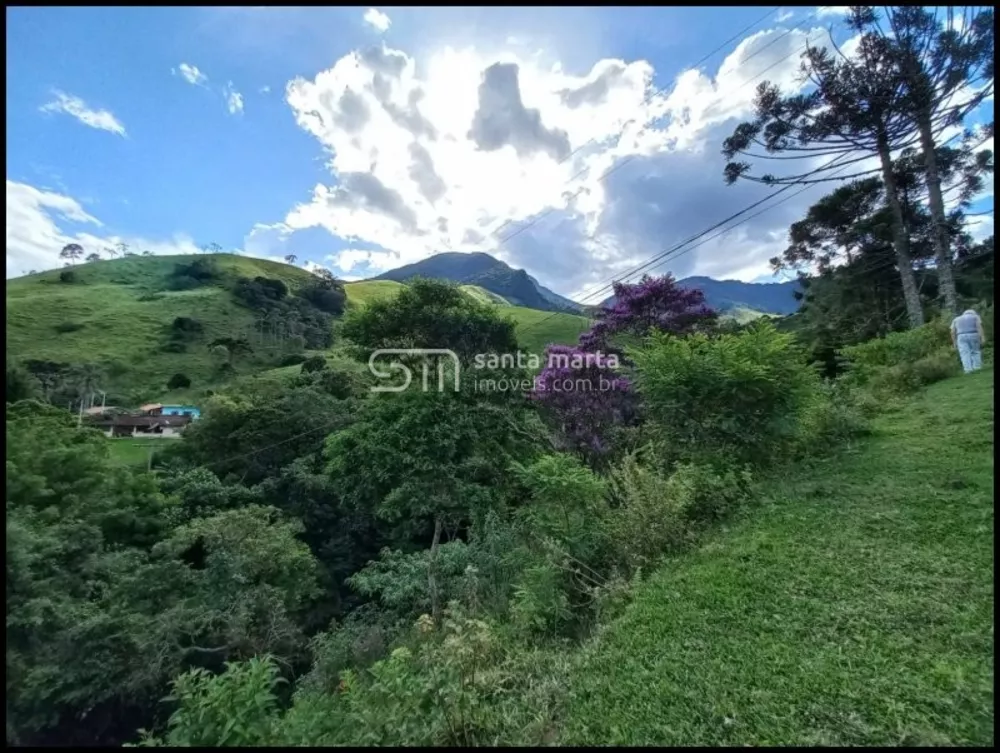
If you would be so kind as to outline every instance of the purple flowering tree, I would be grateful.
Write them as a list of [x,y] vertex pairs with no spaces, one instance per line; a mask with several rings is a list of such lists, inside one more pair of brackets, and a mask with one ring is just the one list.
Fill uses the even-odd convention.
[[579,453],[595,466],[611,449],[614,436],[620,427],[631,425],[635,419],[636,397],[628,379],[618,372],[613,364],[595,354],[574,346],[550,345],[545,350],[545,366],[535,380],[531,398],[538,403],[543,415],[553,429],[561,448]]
[[617,438],[638,420],[638,399],[629,381],[621,371],[622,357],[611,341],[615,335],[644,336],[657,329],[683,336],[715,321],[717,313],[705,305],[702,291],[679,287],[671,275],[653,278],[645,276],[636,284],[614,283],[615,304],[599,313],[592,328],[580,337],[578,347],[551,345],[545,351],[544,368],[536,379],[533,396],[564,448],[580,453],[592,465],[599,465],[608,458]]
[[637,284],[613,283],[615,303],[597,313],[595,323],[589,331],[580,336],[580,344],[584,349],[594,351],[611,347],[609,341],[614,335],[625,334],[643,337],[655,329],[679,335],[688,334],[716,320],[717,312],[705,305],[703,293],[697,289],[680,287],[671,274],[658,277],[644,276]]

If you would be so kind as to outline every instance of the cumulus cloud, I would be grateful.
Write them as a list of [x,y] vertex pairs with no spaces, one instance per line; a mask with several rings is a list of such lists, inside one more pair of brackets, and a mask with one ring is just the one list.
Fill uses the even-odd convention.
[[388,30],[391,24],[390,18],[384,13],[374,8],[368,8],[363,16],[363,20],[378,31],[383,33]]
[[232,82],[228,82],[222,91],[225,98],[228,112],[232,115],[241,114],[244,108],[243,95],[234,89]]
[[[65,263],[59,257],[60,250],[69,243],[77,243],[84,248],[85,254],[99,252],[120,242],[126,243],[134,253],[149,252],[156,255],[185,254],[199,253],[202,249],[189,237],[180,233],[171,238],[151,239],[140,236],[102,233],[103,223],[83,208],[78,200],[64,193],[46,190],[8,179],[6,183],[6,278],[16,277],[33,270],[38,271],[60,267]],[[259,253],[264,259],[274,257]]]
[[172,74],[181,76],[187,83],[194,85],[204,86],[208,83],[208,77],[196,66],[182,62],[176,69],[172,69]]
[[[289,82],[285,96],[299,126],[315,137],[326,153],[330,179],[314,186],[311,199],[291,208],[281,223],[285,239],[320,227],[353,248],[327,258],[341,273],[372,274],[443,251],[485,251],[526,269],[543,284],[567,295],[577,295],[766,195],[770,190],[754,184],[724,185],[719,147],[737,121],[749,115],[757,82],[768,79],[791,91],[801,86],[797,66],[806,42],[826,44],[826,31],[775,28],[742,39],[715,71],[685,70],[654,88],[654,68],[645,60],[605,59],[578,73],[513,52],[488,55],[472,47],[442,49],[419,63],[406,52],[380,45],[350,53],[313,77]],[[788,226],[816,196],[810,192],[665,266],[677,274],[726,274],[751,279],[767,271],[767,260],[783,246]]]
[[57,90],[53,92],[55,99],[40,108],[42,112],[62,113],[70,115],[83,124],[89,127],[110,132],[125,137],[126,133],[124,125],[109,111],[104,109],[92,109],[80,98]]
[[819,6],[816,10],[816,17],[818,18],[841,17],[847,15],[849,11],[849,6]]

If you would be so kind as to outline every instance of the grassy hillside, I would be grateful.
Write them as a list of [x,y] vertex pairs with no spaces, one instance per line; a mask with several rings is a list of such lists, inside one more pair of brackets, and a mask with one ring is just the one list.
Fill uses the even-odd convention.
[[509,302],[501,296],[477,285],[460,285],[461,289],[482,303],[504,306],[510,306]]
[[385,280],[368,280],[364,281],[345,283],[345,290],[347,291],[349,304],[363,305],[372,301],[393,297],[405,286],[401,283]]
[[[7,281],[6,326],[8,352],[19,357],[77,363],[103,363],[108,373],[108,386],[114,390],[155,396],[163,391],[171,374],[182,371],[192,379],[194,389],[211,384],[215,370],[207,347],[191,347],[187,353],[163,352],[168,328],[177,316],[196,317],[204,325],[203,342],[222,337],[237,337],[253,331],[254,314],[236,303],[228,291],[219,287],[205,287],[184,291],[166,291],[168,277],[177,263],[188,263],[203,255],[134,257],[75,265],[76,283],[60,283],[58,269]],[[280,279],[293,289],[312,277],[309,272],[288,265],[244,257],[220,254],[212,257],[222,273],[252,277],[260,275]],[[274,355],[267,349],[259,350],[239,367],[251,371],[267,365]]]
[[[60,283],[58,269],[7,281],[6,317],[7,352],[20,358],[103,365],[108,377],[104,385],[116,402],[133,403],[151,399],[190,400],[204,395],[205,389],[218,388],[217,369],[205,344],[221,337],[237,337],[253,332],[254,313],[238,304],[227,290],[214,286],[175,292],[164,290],[175,265],[206,256],[140,256],[75,265],[76,283]],[[508,305],[505,300],[476,286],[463,286],[476,299],[498,305],[516,321],[526,350],[539,353],[548,342],[572,343],[587,326],[587,319],[569,314],[555,314]],[[282,279],[292,291],[313,277],[310,272],[285,264],[220,253],[211,257],[223,274]],[[181,354],[163,351],[171,322],[180,315],[198,319],[205,328],[198,341]],[[364,281],[345,284],[349,308],[396,295],[404,285],[391,281]],[[254,354],[236,363],[237,370],[243,376],[272,371],[280,354],[275,346],[256,347]],[[179,371],[193,380],[189,389],[167,392],[166,380]]]
[[640,587],[630,608],[579,655],[572,673],[559,743],[596,745],[992,745],[993,735],[993,373],[991,369],[938,383],[899,412],[880,418],[873,438],[768,484],[764,509],[754,510],[695,552],[666,564]]

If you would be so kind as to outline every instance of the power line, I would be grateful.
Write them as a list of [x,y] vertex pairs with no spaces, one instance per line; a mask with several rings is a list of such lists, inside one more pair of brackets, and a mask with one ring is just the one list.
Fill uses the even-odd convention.
[[[510,240],[539,222],[561,207],[557,206],[552,206],[531,218],[527,223],[501,239],[492,253],[497,252]],[[774,44],[787,36],[809,21],[817,13],[814,12],[741,61],[742,66]],[[611,167],[599,176],[595,182],[600,182],[636,158],[637,154],[631,154]],[[776,61],[745,83],[744,86],[748,86],[770,70],[795,55],[797,51],[793,51]],[[666,94],[665,89],[659,88],[652,91],[639,106],[649,103],[657,94]],[[585,166],[567,181],[567,185],[571,184],[588,171],[589,167]],[[570,201],[580,195],[588,186],[583,185],[567,199]],[[626,129],[635,119],[628,121],[616,137],[620,140]],[[490,235],[495,234],[505,226],[514,221],[509,219]],[[803,52],[808,48],[808,44],[803,47]],[[565,161],[564,157],[557,165]],[[770,15],[771,11],[763,17]]]
[[[203,464],[202,467],[224,464],[255,455],[332,427],[334,423],[317,426],[276,443],[245,453]],[[781,6],[776,7],[708,53],[692,67],[696,68],[733,41],[744,34],[772,14],[777,12]],[[817,15],[818,10],[810,14],[740,62],[744,64],[792,33]],[[679,245],[685,245],[725,223],[792,187],[789,185],[784,187]],[[494,252],[511,239],[533,226],[557,209],[559,207],[552,207],[535,217],[528,223],[502,239]],[[630,155],[597,178],[598,183],[624,166],[638,155]],[[748,85],[768,71],[793,56],[799,50],[795,50],[761,71],[744,85]],[[562,164],[590,144],[596,142],[593,138],[560,160],[557,164]],[[657,94],[666,94],[665,89],[655,88],[643,100],[642,105],[648,104]],[[585,173],[589,168],[585,168],[569,179],[570,183]],[[618,135],[619,140],[624,134],[625,130],[635,119],[627,122]],[[587,187],[583,185],[569,200],[579,195]],[[512,221],[508,220],[491,234],[495,234]],[[539,324],[547,320],[543,319]]]
[[[654,256],[639,266],[623,275],[617,275],[612,278],[602,287],[589,293],[584,297],[584,301],[596,296],[600,296],[613,288],[615,282],[627,279],[638,273],[663,263],[672,255],[677,255],[685,247],[699,240],[712,231],[719,228],[755,208],[792,188],[795,184],[789,184],[782,187],[744,208],[691,237]],[[706,239],[686,250],[691,250],[723,234],[796,195],[808,189],[808,185],[780,202],[736,223],[715,236]],[[540,320],[523,332],[531,331],[563,312],[555,312],[549,316]],[[831,167],[838,160],[842,158],[841,154],[817,169],[825,169]]]
[[[744,34],[769,16],[779,11],[782,6],[777,6],[715,48],[704,56],[688,69],[696,69],[711,57]],[[590,145],[597,143],[597,137],[591,137],[588,141],[574,149],[556,163],[557,166],[561,165]],[[665,94],[665,88],[658,88],[654,87],[644,98],[639,106],[641,107],[647,104],[658,94]],[[618,140],[622,137],[629,125],[635,122],[634,117],[623,125],[617,136]],[[508,219],[489,235],[498,234],[503,228],[512,223],[513,219]],[[572,182],[586,171],[586,167],[569,179],[568,184]],[[748,60],[765,49],[773,42],[753,54]],[[513,235],[500,241],[504,243]]]

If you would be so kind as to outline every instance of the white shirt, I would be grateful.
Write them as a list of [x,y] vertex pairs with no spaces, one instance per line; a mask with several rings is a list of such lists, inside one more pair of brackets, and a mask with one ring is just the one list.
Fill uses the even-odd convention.
[[956,335],[969,334],[978,334],[980,324],[981,320],[978,314],[970,310],[954,318],[951,324],[951,329]]

